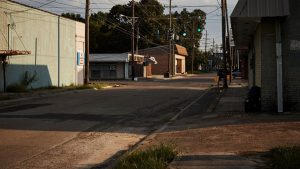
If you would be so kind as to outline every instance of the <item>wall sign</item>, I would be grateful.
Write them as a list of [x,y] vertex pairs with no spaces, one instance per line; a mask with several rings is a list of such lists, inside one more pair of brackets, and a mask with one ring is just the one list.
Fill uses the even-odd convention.
[[77,51],[76,57],[77,55],[76,59],[77,57],[77,65],[80,66],[84,65],[84,55],[82,51]]
[[299,51],[300,49],[300,41],[296,40],[291,40],[290,43],[290,50],[295,51]]

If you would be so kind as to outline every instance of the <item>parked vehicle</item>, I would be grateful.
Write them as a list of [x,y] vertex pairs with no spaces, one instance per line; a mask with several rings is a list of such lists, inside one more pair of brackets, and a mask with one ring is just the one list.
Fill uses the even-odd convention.
[[235,69],[232,71],[232,75],[233,79],[236,79],[237,77],[241,77],[241,71],[237,69]]

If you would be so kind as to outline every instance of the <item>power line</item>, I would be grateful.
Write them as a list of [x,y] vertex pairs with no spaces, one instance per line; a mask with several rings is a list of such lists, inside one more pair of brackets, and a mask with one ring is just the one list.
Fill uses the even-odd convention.
[[[57,0],[53,0],[49,2],[43,4],[38,7],[35,8],[38,9],[42,8],[42,7],[50,4],[56,1]],[[14,13],[19,13],[26,12],[32,10],[34,10],[34,8],[29,8],[29,9],[18,11],[11,12]]]

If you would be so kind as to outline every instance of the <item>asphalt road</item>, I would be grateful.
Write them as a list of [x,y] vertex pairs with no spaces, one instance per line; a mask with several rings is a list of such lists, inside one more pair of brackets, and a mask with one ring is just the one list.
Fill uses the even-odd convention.
[[192,102],[204,94],[207,89],[213,84],[212,75],[186,77],[170,80],[155,80],[135,82],[119,82],[120,87],[96,91],[89,90],[20,102],[14,105],[4,107],[0,107],[0,168],[20,168],[24,169],[39,168],[87,168],[104,163],[111,159],[112,157],[125,151],[155,130],[159,128],[182,110]]

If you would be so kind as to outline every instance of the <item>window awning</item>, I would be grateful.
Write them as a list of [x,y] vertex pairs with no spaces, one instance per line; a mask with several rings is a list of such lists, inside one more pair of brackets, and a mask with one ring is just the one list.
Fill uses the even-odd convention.
[[0,50],[0,55],[1,57],[5,56],[6,58],[6,56],[19,55],[28,55],[32,53],[30,51],[26,51],[12,50]]
[[182,46],[176,44],[176,46],[175,44],[176,50],[178,54],[184,56],[188,56],[188,53],[186,48]]
[[239,0],[234,10],[231,15],[231,19],[233,32],[233,36],[235,41],[235,45],[240,49],[245,49],[247,48],[258,25],[261,22],[262,18],[282,17],[290,15],[289,6],[289,0]]

